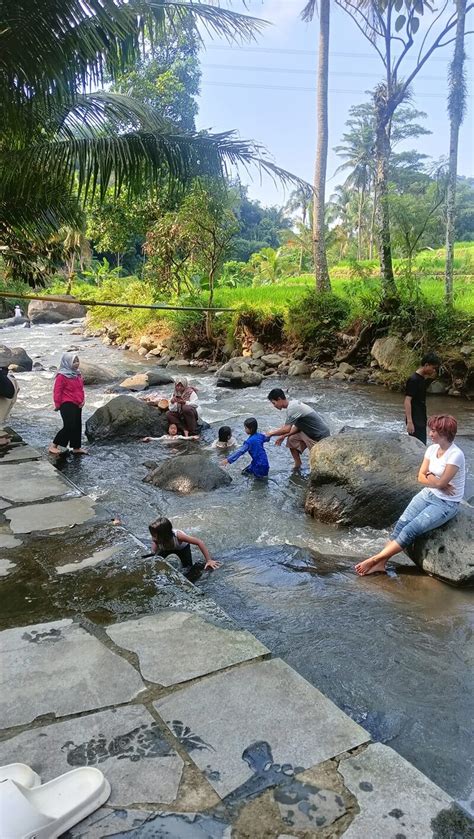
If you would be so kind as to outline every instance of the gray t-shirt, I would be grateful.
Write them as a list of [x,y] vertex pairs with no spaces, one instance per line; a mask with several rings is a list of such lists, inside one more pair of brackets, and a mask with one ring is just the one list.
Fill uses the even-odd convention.
[[286,416],[286,424],[294,425],[300,431],[304,433],[312,440],[318,441],[326,437],[330,436],[330,430],[321,417],[312,408],[297,400],[289,400]]

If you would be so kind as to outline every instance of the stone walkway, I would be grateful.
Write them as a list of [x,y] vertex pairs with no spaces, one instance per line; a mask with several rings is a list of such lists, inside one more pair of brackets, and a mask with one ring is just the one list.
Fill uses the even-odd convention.
[[418,839],[472,836],[472,825],[444,792],[386,745],[370,742],[369,734],[249,633],[234,625],[228,616],[164,560],[143,556],[144,546],[122,528],[112,525],[106,511],[68,482],[51,464],[19,439],[0,456],[0,606],[2,615],[0,689],[0,765],[22,760],[47,780],[80,765],[99,766],[111,783],[112,795],[106,805],[71,831],[69,837],[89,839],[118,836],[134,839],[292,839],[345,837],[349,839]]

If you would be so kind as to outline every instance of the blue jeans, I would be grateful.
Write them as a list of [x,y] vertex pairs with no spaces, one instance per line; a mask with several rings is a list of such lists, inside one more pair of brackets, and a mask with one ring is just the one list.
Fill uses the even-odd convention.
[[403,548],[409,545],[420,535],[436,528],[444,524],[455,516],[459,509],[459,502],[445,500],[432,493],[429,488],[425,487],[414,497],[394,526],[391,539],[397,542]]

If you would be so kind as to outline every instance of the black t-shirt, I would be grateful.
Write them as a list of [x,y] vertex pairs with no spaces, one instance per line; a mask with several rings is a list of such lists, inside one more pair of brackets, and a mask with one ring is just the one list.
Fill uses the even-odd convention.
[[0,368],[0,397],[10,399],[14,397],[15,393],[15,388],[11,380],[8,376],[8,368]]
[[411,407],[413,424],[419,426],[425,426],[427,421],[426,400],[426,396],[428,384],[428,380],[415,371],[407,380],[404,394],[411,397]]

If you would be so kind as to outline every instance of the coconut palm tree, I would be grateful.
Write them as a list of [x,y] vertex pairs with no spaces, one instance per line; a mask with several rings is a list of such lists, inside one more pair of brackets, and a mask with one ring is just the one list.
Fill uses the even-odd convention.
[[104,79],[113,81],[143,53],[147,43],[166,36],[166,29],[175,22],[202,27],[232,40],[254,37],[264,22],[226,9],[185,0],[49,0],[0,0],[0,104],[3,112],[0,139],[0,239],[17,257],[45,242],[62,226],[80,227],[83,200],[97,192],[103,197],[111,183],[117,196],[125,187],[132,196],[149,189],[176,189],[194,176],[224,171],[226,164],[251,163],[290,184],[299,180],[275,166],[255,143],[238,140],[234,133],[185,133],[128,96],[103,91]]
[[[313,248],[316,282],[316,288],[322,292],[331,290],[326,252],[325,219],[325,196],[328,149],[328,79],[330,28],[330,0],[320,0],[319,7],[319,35],[318,58],[317,103],[317,145],[314,182],[313,213]],[[309,0],[301,14],[303,21],[312,21],[317,7],[316,0]]]
[[450,119],[450,141],[446,206],[446,255],[445,278],[445,295],[447,305],[451,307],[453,303],[453,270],[456,204],[457,161],[458,152],[459,132],[465,114],[466,100],[465,54],[464,47],[466,7],[466,0],[456,0],[457,18],[454,53],[449,72],[449,82],[448,111]]
[[306,234],[307,229],[306,225],[310,201],[312,198],[312,190],[299,185],[291,193],[285,207],[285,211],[291,214],[297,212],[301,212],[301,221],[297,221],[298,229],[298,235],[292,239],[291,235],[287,236],[287,241],[295,241],[295,238],[300,241],[300,249],[299,270],[300,274],[302,270],[305,248],[301,235],[303,230]]
[[370,192],[374,176],[374,125],[368,114],[364,114],[360,119],[347,122],[351,130],[343,135],[341,144],[335,147],[335,152],[345,160],[336,170],[336,174],[350,168],[350,172],[344,183],[345,187],[357,190],[358,200],[357,245],[357,260],[362,259],[363,226],[364,212],[367,196]]

